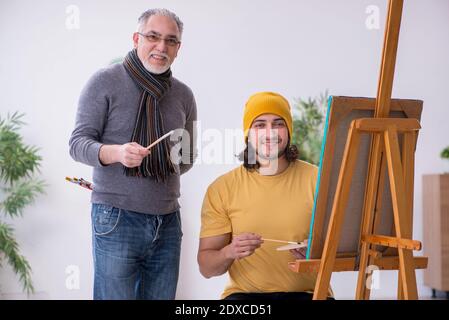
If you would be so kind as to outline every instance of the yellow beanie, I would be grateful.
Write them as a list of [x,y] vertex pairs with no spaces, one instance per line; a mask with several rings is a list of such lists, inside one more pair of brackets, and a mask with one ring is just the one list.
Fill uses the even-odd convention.
[[245,139],[248,137],[248,133],[251,126],[254,120],[259,116],[263,114],[275,114],[283,118],[287,126],[289,133],[290,139],[292,136],[292,119],[290,106],[287,100],[279,94],[271,92],[261,92],[253,95],[249,98],[246,104],[244,112],[243,126]]

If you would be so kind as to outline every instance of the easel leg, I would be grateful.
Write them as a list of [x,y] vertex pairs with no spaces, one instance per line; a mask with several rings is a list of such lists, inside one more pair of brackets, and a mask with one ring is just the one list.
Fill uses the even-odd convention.
[[[407,199],[406,203],[409,220],[408,218],[405,224],[402,226],[409,235],[411,240],[413,233],[412,225],[413,226],[412,216],[413,208],[414,175],[414,159],[413,155],[415,150],[417,135],[415,132],[405,133],[403,138],[402,153],[402,159],[403,173]],[[403,301],[404,297],[404,292],[402,282],[402,276],[400,270],[398,272],[398,299]]]
[[[372,150],[380,150],[378,152],[374,152],[369,162],[369,174],[365,194],[366,196],[364,205],[362,226],[361,235],[372,234],[375,228],[374,217],[377,216],[374,211],[377,210],[380,203],[379,196],[381,199],[382,191],[381,189],[379,194],[378,186],[383,186],[384,163],[382,153],[380,152],[384,147],[382,135],[377,133],[373,135]],[[365,300],[369,299],[370,291],[366,285],[368,278],[366,271],[368,266],[373,259],[370,258],[369,253],[371,246],[370,244],[362,241],[361,243],[359,271],[356,293],[356,300],[366,299]]]
[[402,234],[411,239],[413,238],[413,208],[414,176],[414,155],[417,136],[417,132],[404,133],[403,142],[402,161],[404,182],[405,186],[406,201],[407,219],[403,220],[402,230]]
[[370,244],[366,243],[362,243],[362,246],[360,256],[360,264],[358,273],[358,277],[356,293],[356,300],[362,300],[366,299],[367,291],[366,283],[368,279],[366,272],[369,258],[368,253],[370,249]]
[[402,283],[402,277],[401,272],[402,271],[398,270],[398,289],[397,294],[398,300],[404,300],[404,293]]
[[[377,187],[379,183],[379,174],[382,155],[380,151],[383,145],[383,140],[380,134],[376,133],[373,136],[372,150],[377,150],[377,152],[373,152],[370,158],[368,171],[369,173],[365,192],[366,196],[364,205],[361,235],[372,233],[371,232],[373,225],[374,211],[377,194]],[[366,269],[368,265],[369,257],[370,244],[362,241],[361,243],[360,258],[359,271],[357,283],[356,296],[356,300],[367,299],[368,294],[366,284],[367,278]]]
[[327,232],[327,235],[322,255],[313,298],[315,300],[319,299],[323,300],[327,298],[330,282],[331,275],[333,270],[337,250],[347,202],[357,157],[360,139],[360,134],[354,127],[353,121],[349,130],[342,163],[340,171],[330,220]]
[[[374,210],[374,219],[372,228],[370,230],[371,234],[377,234],[382,222],[382,217],[380,213],[382,209],[383,196],[384,192],[385,185],[385,181],[387,169],[386,159],[385,152],[383,152],[382,155],[380,170],[379,175],[379,182],[377,191],[376,196],[376,202]],[[368,300],[370,297],[371,290],[365,287],[365,300]],[[368,262],[368,266],[373,265],[374,263],[374,257],[369,256]],[[385,150],[383,139],[382,141],[382,150]],[[372,250],[376,250],[376,246],[372,246],[370,248],[375,248]]]
[[[394,215],[394,219],[397,238],[411,238],[411,228],[409,224],[409,216],[408,207],[406,201],[410,198],[406,194],[406,190],[404,176],[403,172],[409,172],[410,162],[407,164],[408,168],[403,168],[401,164],[397,131],[394,127],[390,127],[385,133],[385,147],[387,159]],[[418,298],[417,294],[416,279],[412,250],[400,248],[398,248],[400,266],[399,267],[399,275],[401,278],[404,294],[404,298],[408,300]]]

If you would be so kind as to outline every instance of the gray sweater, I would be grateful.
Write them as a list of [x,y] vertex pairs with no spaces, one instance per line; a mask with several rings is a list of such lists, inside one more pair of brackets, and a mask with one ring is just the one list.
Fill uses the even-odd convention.
[[[167,214],[177,210],[179,206],[178,199],[180,195],[180,175],[191,168],[196,148],[193,133],[193,127],[197,117],[196,104],[192,91],[185,84],[172,77],[172,86],[162,99],[159,104],[166,132],[181,128],[188,132],[191,140],[190,149],[182,148],[183,157],[187,156],[190,160],[188,164],[181,163],[178,169],[179,173],[171,176],[163,182],[157,182],[154,178],[129,177],[124,174],[122,164],[118,163],[106,166],[102,165],[99,159],[99,150],[102,144],[124,144],[130,142],[133,131],[138,110],[141,91],[133,81],[124,68],[123,64],[119,63],[96,72],[90,79],[84,88],[80,96],[75,126],[69,142],[71,155],[73,159],[93,167],[93,179],[94,189],[92,193],[91,202],[111,205],[122,209],[151,214]],[[168,142],[172,146],[177,142]]]

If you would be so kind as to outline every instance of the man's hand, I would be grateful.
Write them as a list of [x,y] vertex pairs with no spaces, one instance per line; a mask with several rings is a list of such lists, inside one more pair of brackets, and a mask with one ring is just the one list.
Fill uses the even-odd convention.
[[243,233],[239,235],[232,238],[232,242],[226,247],[226,257],[232,259],[241,259],[249,256],[253,254],[257,248],[259,248],[262,243],[261,236],[253,233]]
[[102,164],[106,165],[118,162],[122,164],[126,167],[131,168],[137,167],[141,164],[143,159],[150,154],[150,151],[135,142],[132,142],[121,145],[105,145],[101,146],[100,151],[100,160]]
[[135,142],[124,144],[119,147],[118,154],[119,160],[118,162],[122,163],[125,167],[132,168],[140,166],[144,158],[149,155],[149,150],[148,150]]

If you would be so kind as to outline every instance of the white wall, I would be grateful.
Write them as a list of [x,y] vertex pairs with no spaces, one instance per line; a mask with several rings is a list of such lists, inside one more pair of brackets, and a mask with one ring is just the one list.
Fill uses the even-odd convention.
[[[176,12],[185,23],[185,32],[179,56],[173,67],[174,75],[188,84],[195,91],[202,128],[241,128],[242,107],[250,94],[262,90],[279,91],[292,102],[295,97],[315,96],[327,88],[332,95],[375,96],[381,52],[386,0],[350,0],[290,1],[286,0],[172,1],[42,1],[9,0],[0,2],[0,89],[0,115],[17,110],[25,112],[28,125],[23,131],[26,142],[40,147],[43,160],[41,174],[48,184],[47,193],[27,209],[24,217],[13,222],[22,252],[30,260],[38,298],[63,299],[91,299],[92,271],[89,192],[63,181],[66,175],[91,178],[91,169],[72,160],[68,154],[68,139],[73,128],[79,92],[89,76],[99,68],[108,65],[113,58],[125,55],[132,45],[131,37],[138,15],[149,7],[166,7]],[[425,103],[416,161],[415,210],[415,239],[422,239],[421,174],[442,172],[444,165],[438,154],[448,144],[449,128],[446,122],[449,115],[446,92],[449,84],[449,2],[445,0],[407,0],[405,4],[399,49],[394,97],[423,99]],[[202,164],[198,165],[182,178],[182,215],[184,234],[178,299],[218,299],[227,278],[223,277],[207,280],[199,274],[196,259],[202,198],[208,184],[219,175],[233,168],[235,164]],[[333,275],[332,282],[337,298],[353,298],[356,279],[354,272]],[[0,271],[1,290],[11,297],[20,297],[20,287],[13,272],[7,267]],[[383,272],[381,276],[379,290],[373,291],[374,298],[395,296],[397,277],[393,272]],[[368,30],[365,25],[368,5],[378,5],[381,17],[379,30]],[[66,28],[66,7],[74,4],[80,9],[80,29],[70,30]],[[72,291],[66,288],[66,267],[76,265],[80,272],[80,288]],[[419,270],[418,281],[421,296],[429,294]]]

